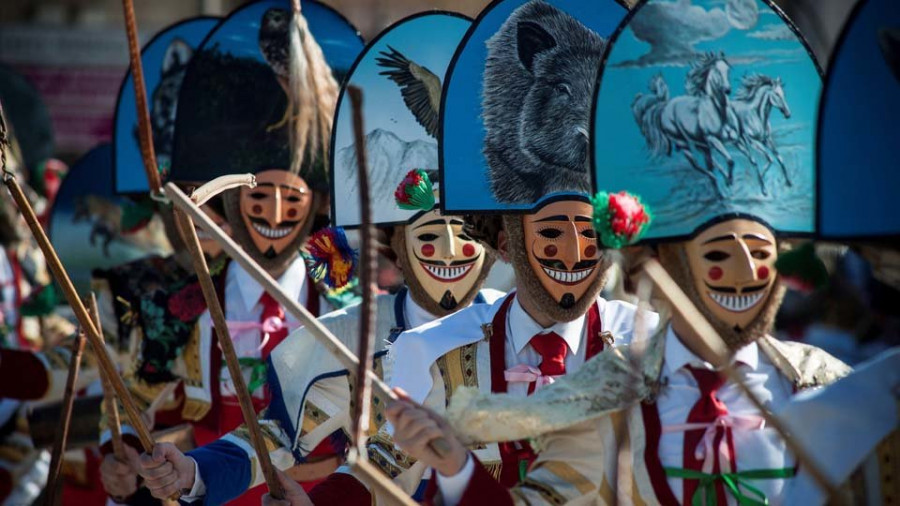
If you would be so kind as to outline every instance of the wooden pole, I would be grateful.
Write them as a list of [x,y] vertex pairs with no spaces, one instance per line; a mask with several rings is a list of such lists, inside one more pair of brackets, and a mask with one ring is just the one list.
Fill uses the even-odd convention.
[[363,288],[363,299],[361,305],[360,332],[357,356],[359,360],[356,372],[355,406],[356,411],[352,420],[353,441],[357,448],[359,459],[364,460],[368,457],[366,448],[372,384],[368,374],[373,360],[373,337],[375,325],[375,294],[376,290],[374,273],[377,267],[373,237],[375,232],[372,222],[362,109],[362,92],[358,87],[350,85],[347,89],[353,110],[353,120],[360,199],[361,247],[360,264],[361,268],[360,283]]
[[161,185],[153,143],[151,126],[147,101],[140,50],[138,39],[136,20],[133,4],[133,0],[122,0],[131,67],[136,101],[139,144],[145,170],[151,194],[159,194]]
[[693,303],[655,258],[649,258],[641,264],[643,270],[663,295],[672,305],[674,310],[680,313],[695,335],[699,337],[699,341],[690,343],[692,348],[708,353],[707,357],[713,357],[713,366],[722,369],[729,379],[738,386],[741,391],[751,402],[765,419],[766,424],[774,429],[784,441],[789,450],[795,455],[800,465],[805,467],[818,484],[832,498],[838,498],[837,489],[829,480],[815,461],[800,443],[793,438],[782,421],[773,413],[766,406],[746,384],[743,378],[731,364],[729,351],[726,344]]
[[[121,424],[119,416],[118,407],[110,380],[101,369],[100,377],[104,395],[104,403],[107,415],[107,424],[111,434],[111,444],[113,449],[113,453],[116,459],[122,462],[126,462],[126,456],[123,443],[121,429]],[[87,308],[103,342],[103,333],[96,296],[92,291],[88,300]]]
[[9,173],[4,173],[4,181],[25,220],[46,260],[47,265],[73,311],[82,329],[95,352],[101,373],[111,380],[112,387],[121,402],[132,425],[135,429],[145,451],[151,451],[154,444],[150,432],[144,424],[137,407],[108,354],[99,333],[74,287],[67,273],[15,177]]
[[173,209],[183,234],[187,236],[185,241],[190,252],[194,269],[199,279],[202,292],[212,319],[218,340],[221,349],[237,395],[244,420],[249,432],[251,443],[255,450],[271,496],[279,500],[284,498],[285,494],[271,461],[253,405],[250,393],[246,384],[231,337],[224,312],[220,302],[193,223],[188,215],[178,210]]
[[62,464],[62,457],[64,453],[70,425],[75,393],[75,386],[79,372],[81,359],[85,343],[84,332],[79,332],[75,340],[68,371],[67,380],[64,393],[61,416],[59,420],[57,432],[52,450],[47,487],[46,500],[45,505],[54,506],[59,503],[59,496],[61,485],[59,480]]

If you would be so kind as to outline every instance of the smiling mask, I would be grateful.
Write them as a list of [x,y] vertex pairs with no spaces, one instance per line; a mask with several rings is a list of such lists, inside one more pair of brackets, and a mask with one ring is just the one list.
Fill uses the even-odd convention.
[[771,230],[757,221],[746,219],[732,219],[705,228],[690,241],[661,245],[659,249],[660,261],[722,337],[732,350],[736,350],[766,334],[770,329],[785,290],[777,280],[775,265],[778,255],[778,243]]
[[583,315],[602,287],[608,265],[598,244],[596,232],[592,226],[592,206],[586,200],[571,199],[550,202],[531,214],[522,216],[512,215],[504,216],[504,227],[507,231],[510,258],[517,276],[521,281],[519,285],[522,296],[529,297],[555,321],[571,321]]
[[273,275],[280,274],[298,254],[299,248],[306,237],[311,223],[310,216],[315,206],[314,195],[303,178],[288,171],[275,169],[262,171],[256,174],[257,187],[253,188],[245,187],[230,191],[225,196],[225,207],[226,217],[231,224],[235,238],[251,255],[257,262]]

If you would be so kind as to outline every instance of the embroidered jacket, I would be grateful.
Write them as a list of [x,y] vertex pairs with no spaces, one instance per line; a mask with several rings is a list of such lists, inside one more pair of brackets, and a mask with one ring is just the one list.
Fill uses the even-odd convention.
[[[480,504],[489,499],[499,504],[679,504],[670,489],[657,452],[660,434],[659,416],[654,402],[661,386],[658,381],[662,369],[665,333],[659,331],[642,353],[643,369],[639,378],[632,367],[633,349],[619,349],[599,357],[575,376],[548,387],[542,398],[525,400],[511,399],[490,399],[470,391],[458,396],[449,413],[450,422],[467,438],[474,440],[505,438],[536,437],[540,452],[524,481],[509,492],[502,490],[478,465],[459,505]],[[846,365],[819,349],[799,343],[785,342],[766,336],[757,341],[759,349],[797,390],[827,385],[851,371]],[[541,416],[542,404],[550,400],[566,403],[565,413],[556,418]]]
[[[269,407],[259,418],[273,464],[301,482],[326,476],[336,468],[340,461],[322,458],[322,445],[329,442],[332,450],[324,455],[342,454],[350,431],[352,414],[356,408],[352,404],[354,383],[341,363],[303,327],[293,332],[269,357],[269,383],[273,397]],[[197,463],[202,487],[195,486],[188,498],[203,495],[204,504],[221,504],[264,482],[258,459],[244,425],[216,441],[188,453]],[[408,297],[405,289],[395,294],[383,294],[376,298],[375,360],[373,371],[388,382],[391,376],[391,366],[383,360],[391,343],[410,325],[404,310]],[[360,306],[356,305],[321,316],[318,320],[351,350],[358,348]],[[384,400],[374,396],[371,412],[370,433],[374,434],[383,423]],[[500,298],[503,294],[494,290],[484,289],[473,303],[481,306]]]

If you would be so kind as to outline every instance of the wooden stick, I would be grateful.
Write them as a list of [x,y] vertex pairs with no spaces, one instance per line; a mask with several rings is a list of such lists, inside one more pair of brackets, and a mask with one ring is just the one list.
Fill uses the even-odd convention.
[[829,480],[815,461],[800,443],[793,438],[779,417],[772,413],[759,398],[746,384],[743,378],[730,361],[731,354],[723,340],[691,301],[655,258],[649,258],[643,262],[642,267],[644,271],[663,295],[672,305],[674,310],[680,313],[695,335],[699,337],[699,341],[690,343],[693,348],[709,355],[701,355],[713,358],[712,364],[723,371],[731,381],[737,385],[741,391],[751,402],[765,419],[767,425],[772,427],[781,437],[790,451],[795,455],[800,465],[805,467],[818,484],[832,498],[838,497],[836,488]]
[[[111,444],[113,449],[113,453],[116,459],[122,462],[126,462],[127,458],[125,453],[121,430],[121,424],[115,395],[109,379],[101,368],[100,375],[102,387],[104,394],[104,403],[107,414],[107,424],[111,434]],[[101,341],[103,341],[103,333],[96,296],[92,291],[88,300],[88,309],[101,337]]]
[[127,415],[138,436],[145,451],[152,451],[153,441],[150,433],[140,416],[140,412],[110,358],[100,335],[85,307],[81,301],[66,271],[37,218],[33,209],[24,194],[15,177],[9,173],[4,173],[4,181],[25,220],[46,260],[47,265],[73,311],[82,329],[95,352],[99,369],[109,378],[117,396],[122,403]]
[[[373,492],[380,492],[382,495],[386,495],[386,503],[392,505],[415,506],[419,504],[415,501],[392,481],[388,479],[385,475],[369,462],[367,458],[361,457],[356,448],[351,448],[348,454],[348,462],[355,472],[365,482],[370,486]],[[377,501],[373,500],[373,504]],[[375,497],[374,493],[371,496]]]
[[226,318],[220,302],[193,223],[188,215],[178,210],[173,209],[183,234],[187,235],[186,242],[190,252],[194,269],[199,279],[202,292],[212,319],[225,362],[234,385],[244,420],[249,432],[251,443],[255,450],[271,496],[279,500],[284,498],[285,494],[271,461],[246,382],[243,375],[227,324]]
[[84,333],[80,331],[76,337],[69,366],[62,407],[62,412],[59,420],[56,437],[52,449],[45,505],[52,506],[58,504],[61,485],[59,480],[62,464],[62,457],[64,453],[70,425],[75,393],[75,387],[80,367],[80,363],[85,343]]
[[131,67],[136,103],[140,149],[151,194],[159,194],[161,185],[153,143],[151,126],[147,101],[140,49],[138,41],[136,19],[133,6],[133,0],[122,0]]
[[376,290],[374,273],[377,267],[373,237],[375,232],[372,223],[372,214],[369,190],[368,172],[365,148],[365,139],[362,112],[362,93],[359,87],[349,86],[347,90],[352,105],[357,171],[359,182],[361,229],[360,283],[363,288],[360,322],[360,332],[357,356],[359,360],[355,379],[356,383],[355,400],[356,413],[352,420],[352,429],[353,439],[360,460],[365,460],[367,456],[366,448],[371,396],[371,381],[368,374],[372,363],[374,351],[373,347],[375,322],[375,294]]

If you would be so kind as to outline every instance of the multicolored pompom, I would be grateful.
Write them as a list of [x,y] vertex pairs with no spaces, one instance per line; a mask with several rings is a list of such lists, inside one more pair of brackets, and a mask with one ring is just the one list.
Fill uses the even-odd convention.
[[420,210],[429,211],[433,209],[435,205],[434,191],[432,183],[429,177],[425,171],[421,169],[414,169],[407,173],[403,180],[395,191],[395,199],[399,207],[406,210]]
[[590,200],[594,208],[593,224],[600,237],[602,244],[609,248],[618,249],[636,242],[646,230],[651,220],[651,214],[637,196],[622,191],[618,193],[599,192]]
[[779,254],[775,266],[783,282],[793,289],[801,292],[808,293],[825,288],[829,281],[829,275],[824,263],[815,252],[815,248],[812,242],[807,242],[795,249]]
[[358,262],[358,254],[349,244],[344,230],[339,227],[328,227],[315,232],[309,239],[306,245],[304,257],[308,265],[310,273],[317,282],[324,282],[329,288],[336,289],[343,288],[354,277]]

